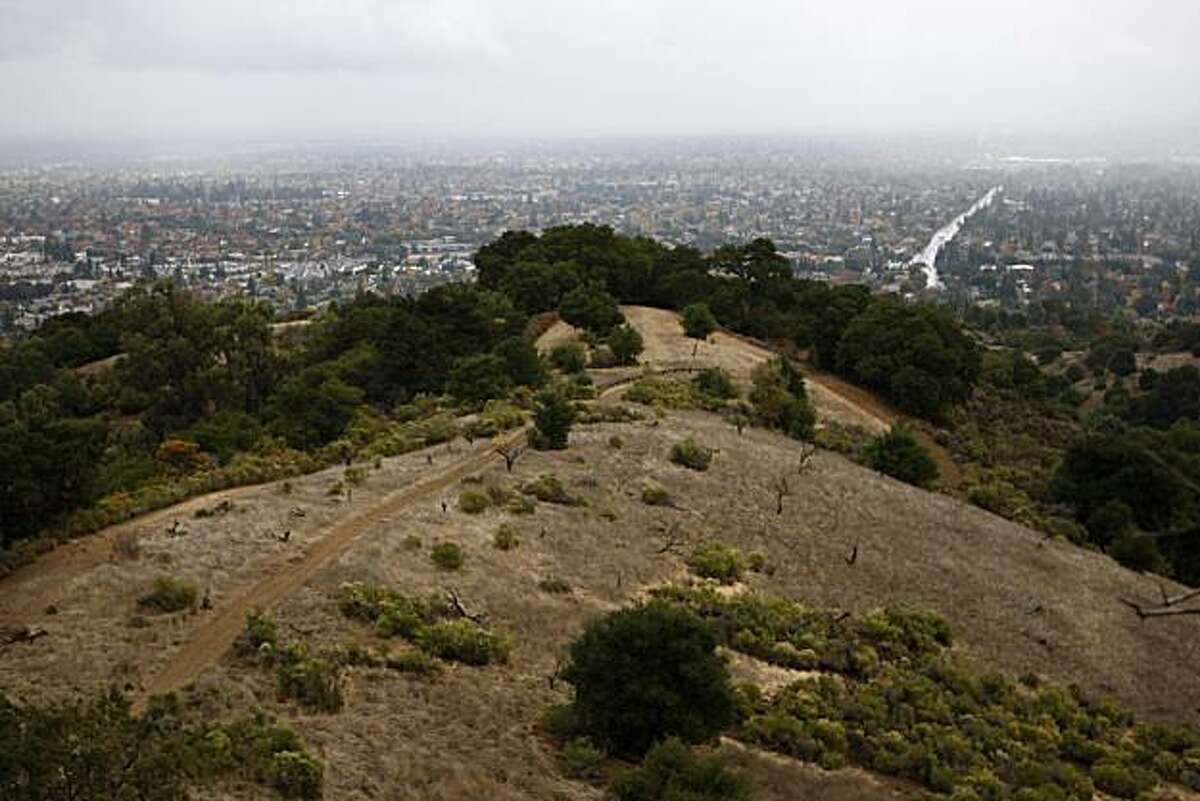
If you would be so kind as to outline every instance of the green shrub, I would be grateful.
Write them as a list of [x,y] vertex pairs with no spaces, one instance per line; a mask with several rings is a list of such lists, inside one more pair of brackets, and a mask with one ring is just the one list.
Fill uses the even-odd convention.
[[624,442],[622,438],[618,435],[615,434],[609,437],[608,444],[609,448],[613,450],[619,450],[623,448]]
[[755,368],[752,374],[753,385],[749,398],[756,417],[763,425],[780,430],[792,438],[810,440],[814,435],[816,419],[815,410],[809,400],[803,378],[786,358],[778,358]]
[[713,455],[713,451],[690,438],[688,438],[672,446],[670,453],[670,460],[674,463],[696,471],[706,471],[710,465]]
[[491,504],[491,499],[486,492],[471,490],[466,490],[459,495],[458,506],[459,510],[467,514],[479,514],[487,510]]
[[438,658],[473,666],[480,666],[508,661],[511,645],[507,637],[486,630],[470,620],[460,619],[451,621],[440,621],[425,628],[417,635],[416,642],[421,649]]
[[[0,769],[0,796],[8,801],[39,801],[61,799],[166,801],[220,795],[216,788],[206,787],[215,780],[253,782],[294,793],[293,798],[319,798],[322,772],[319,763],[304,755],[299,736],[262,715],[224,723],[193,723],[185,720],[179,703],[173,696],[152,698],[145,713],[134,716],[128,699],[114,690],[98,697],[42,706],[18,706],[0,698],[0,748],[4,767]],[[272,768],[279,754],[296,753],[309,763],[306,780],[277,785]],[[279,771],[295,778],[301,771]]]
[[893,427],[890,431],[878,437],[867,446],[864,453],[867,463],[871,468],[904,482],[923,487],[931,485],[938,475],[937,464],[911,433],[902,427]]
[[689,567],[699,576],[717,580],[723,584],[733,584],[740,580],[744,567],[744,563],[740,550],[717,542],[710,542],[701,546],[691,554],[688,560]]
[[643,338],[637,330],[630,325],[626,324],[617,327],[612,330],[607,339],[607,343],[618,365],[633,365],[637,363],[637,357],[644,349]]
[[678,738],[670,738],[649,750],[641,766],[624,774],[613,784],[613,794],[617,801],[745,801],[751,797],[751,785],[743,775],[731,769],[715,757],[698,757]]
[[197,603],[198,589],[194,584],[169,577],[163,577],[156,579],[150,590],[145,594],[138,598],[137,605],[162,613],[168,613],[181,611],[187,609],[194,609]]
[[668,506],[672,505],[672,499],[669,492],[663,486],[653,483],[648,483],[643,486],[641,493],[641,499],[644,504],[652,506]]
[[570,740],[563,745],[560,755],[560,761],[564,774],[573,779],[594,780],[602,778],[602,768],[605,757],[604,753],[593,746],[586,737],[578,737]]
[[1091,776],[1097,789],[1119,798],[1134,799],[1141,793],[1151,789],[1158,783],[1153,773],[1133,765],[1124,765],[1106,762],[1101,762],[1091,767]]
[[686,336],[695,339],[705,339],[717,328],[717,320],[705,302],[697,302],[686,306],[680,311],[680,322]]
[[576,418],[576,410],[565,393],[557,389],[549,389],[541,392],[535,397],[534,428],[529,434],[530,445],[539,450],[562,450],[568,447],[569,434]]
[[506,523],[501,525],[494,535],[493,545],[496,549],[504,551],[509,551],[518,547],[520,540],[517,531],[511,525]]
[[569,506],[580,505],[580,501],[568,493],[565,488],[556,476],[549,474],[542,474],[535,480],[528,481],[520,487],[521,493],[531,496],[543,502]]
[[626,756],[645,753],[654,742],[673,735],[694,743],[708,740],[734,721],[734,700],[727,669],[716,651],[717,640],[710,627],[692,612],[656,602],[620,610],[590,624],[570,648],[570,663],[562,676],[575,688],[575,710],[590,736],[607,750]]
[[587,365],[587,355],[586,350],[582,344],[575,342],[556,345],[550,352],[549,359],[552,366],[568,374],[583,372]]
[[703,404],[691,384],[683,381],[657,376],[647,376],[638,379],[624,392],[624,399],[632,402],[663,409],[680,410],[696,408]]
[[443,570],[452,571],[460,569],[464,561],[464,554],[462,549],[458,544],[451,542],[444,542],[434,546],[431,552],[431,558],[435,565]]
[[290,646],[281,650],[276,669],[277,694],[281,700],[297,700],[307,711],[331,713],[339,711],[343,705],[342,676],[338,665],[325,659],[309,656],[301,646]]
[[273,755],[267,770],[269,785],[285,798],[314,799],[320,798],[323,779],[323,766],[307,754],[295,751],[282,751]]
[[533,514],[536,510],[536,505],[537,501],[535,497],[521,494],[511,497],[505,507],[508,512],[515,515]]
[[725,400],[736,398],[739,394],[728,372],[718,367],[714,367],[703,370],[693,378],[692,384],[699,393],[718,399]]
[[265,651],[269,653],[274,651],[278,644],[278,633],[276,623],[270,615],[260,610],[254,610],[246,613],[244,629],[235,642],[234,650],[239,656],[248,657],[259,655]]

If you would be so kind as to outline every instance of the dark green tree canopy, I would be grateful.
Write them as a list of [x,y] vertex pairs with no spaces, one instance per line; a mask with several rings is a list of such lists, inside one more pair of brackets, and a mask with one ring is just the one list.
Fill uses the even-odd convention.
[[606,748],[617,754],[636,756],[645,753],[655,742],[673,736],[692,743],[707,741],[734,721],[734,701],[725,664],[716,652],[717,638],[705,622],[689,611],[660,602],[621,610],[591,624],[571,648],[571,662],[563,677],[575,687],[575,707],[588,732]]

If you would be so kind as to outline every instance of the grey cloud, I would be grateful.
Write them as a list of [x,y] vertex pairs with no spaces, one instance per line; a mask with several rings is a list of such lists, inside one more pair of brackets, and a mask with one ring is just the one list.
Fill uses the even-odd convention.
[[0,119],[0,136],[182,136],[296,135],[381,136],[508,133],[676,133],[817,131],[1060,130],[1200,125],[1200,106],[1194,88],[1200,73],[1200,3],[1190,0],[589,0],[18,0],[0,0],[0,104],[17,112]]

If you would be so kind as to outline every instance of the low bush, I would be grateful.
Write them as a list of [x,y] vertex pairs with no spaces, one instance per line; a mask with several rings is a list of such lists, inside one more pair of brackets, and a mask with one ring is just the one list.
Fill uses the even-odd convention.
[[569,494],[561,482],[556,476],[549,474],[542,474],[535,480],[528,481],[520,487],[521,493],[531,496],[542,502],[570,506],[580,505],[580,500]]
[[549,360],[552,366],[566,373],[578,373],[584,371],[587,365],[587,350],[582,344],[575,342],[559,344],[553,348],[549,355]]
[[626,773],[613,783],[613,795],[617,801],[741,801],[751,798],[751,785],[742,774],[728,767],[716,757],[698,757],[678,738],[670,738],[650,749],[640,767]]
[[302,752],[294,751],[280,751],[273,755],[266,769],[267,783],[285,798],[316,799],[320,797],[323,780],[323,766],[313,758]]
[[163,577],[156,579],[150,590],[139,598],[137,602],[139,606],[161,613],[169,613],[195,608],[198,597],[198,589],[194,584],[169,577]]
[[641,494],[641,499],[644,504],[652,506],[668,506],[672,505],[672,499],[669,492],[663,487],[655,483],[647,483],[642,487]]
[[715,579],[723,584],[733,584],[740,580],[744,567],[744,562],[740,550],[717,542],[710,542],[702,545],[692,553],[688,559],[688,565],[699,577]]
[[560,751],[560,761],[564,774],[573,779],[594,780],[601,778],[603,774],[602,768],[605,757],[604,753],[598,749],[585,737],[576,737],[565,743]]
[[271,654],[278,647],[278,631],[274,619],[268,614],[259,610],[247,612],[243,630],[235,641],[234,652],[241,657],[254,657],[264,653]]
[[890,431],[873,440],[866,448],[864,452],[866,463],[872,468],[901,481],[922,487],[927,487],[935,481],[938,475],[937,465],[929,454],[909,431],[900,427],[893,427]]
[[527,495],[522,494],[511,497],[504,508],[511,514],[520,515],[533,514],[536,510],[537,498]]
[[459,510],[467,514],[479,514],[487,510],[491,504],[491,499],[486,492],[474,490],[466,490],[459,495],[458,506]]
[[718,367],[704,369],[692,379],[692,385],[700,394],[723,400],[729,400],[738,397],[738,392],[728,372]]
[[688,438],[672,446],[670,453],[670,460],[674,463],[698,471],[706,471],[712,462],[713,451],[692,439]]
[[[11,704],[0,696],[0,752],[3,756],[0,772],[0,796],[7,801],[38,801],[73,798],[103,801],[122,799],[165,801],[217,795],[210,783],[240,780],[274,788],[284,798],[319,799],[323,776],[321,764],[305,754],[303,745],[296,733],[261,715],[224,723],[190,723],[173,697],[151,698],[146,713],[135,715],[127,698],[114,690],[98,697],[40,706]],[[206,787],[204,792],[193,794],[196,784]]]
[[511,648],[509,640],[502,635],[487,631],[472,621],[463,619],[448,621],[441,621],[426,627],[417,634],[416,641],[419,648],[440,659],[476,666],[507,662]]
[[493,545],[497,550],[508,551],[513,550],[519,546],[520,539],[515,528],[508,523],[501,525],[494,535],[493,541]]
[[441,569],[451,571],[460,569],[464,561],[464,552],[458,544],[451,542],[444,542],[434,546],[431,552],[431,558],[435,565]]
[[309,656],[302,646],[292,645],[279,650],[276,667],[276,687],[280,700],[295,700],[308,711],[330,713],[339,711],[343,705],[343,692],[341,672],[337,664],[322,658]]
[[702,401],[691,384],[684,381],[654,376],[647,376],[639,379],[628,388],[624,394],[624,399],[632,402],[663,409],[678,410],[698,408],[702,406]]

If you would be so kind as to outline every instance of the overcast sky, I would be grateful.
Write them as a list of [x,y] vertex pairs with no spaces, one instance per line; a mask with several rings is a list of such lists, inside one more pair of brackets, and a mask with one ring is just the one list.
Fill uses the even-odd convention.
[[1054,131],[1200,127],[1200,0],[587,0],[69,0],[0,0],[0,139],[59,138],[427,138],[445,132],[461,135],[605,135],[817,132]]

